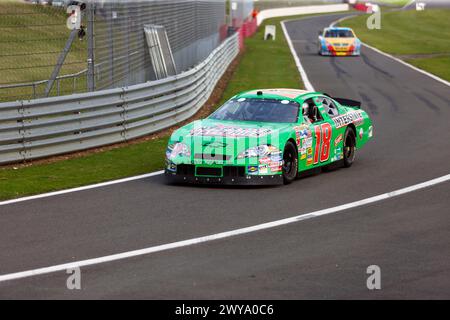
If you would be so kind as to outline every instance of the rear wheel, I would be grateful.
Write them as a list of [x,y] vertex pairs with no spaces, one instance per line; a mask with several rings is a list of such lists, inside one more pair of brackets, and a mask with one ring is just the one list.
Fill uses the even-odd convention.
[[294,144],[290,141],[289,140],[285,146],[283,154],[283,163],[282,172],[284,184],[288,184],[295,180],[298,170],[298,161],[297,150]]
[[344,167],[350,167],[353,163],[355,158],[356,144],[356,138],[355,133],[353,129],[349,127],[348,126],[345,133],[344,144],[343,156],[344,160]]

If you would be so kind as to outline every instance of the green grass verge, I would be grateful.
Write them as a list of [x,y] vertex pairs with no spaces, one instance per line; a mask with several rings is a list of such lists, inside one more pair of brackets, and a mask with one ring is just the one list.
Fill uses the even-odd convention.
[[4,169],[0,169],[0,199],[9,199],[23,196],[64,189],[137,175],[157,170],[162,168],[163,163],[162,159],[167,145],[167,137],[102,152],[88,155],[84,157],[69,159],[47,164],[32,165],[32,166],[15,169],[11,168]]
[[342,22],[341,25],[353,28],[358,36],[362,41],[383,51],[397,56],[420,68],[435,74],[447,80],[450,80],[449,74],[450,40],[450,9],[428,9],[424,11],[407,10],[409,11],[382,11],[381,30],[371,30],[367,29],[366,24],[367,15],[359,16]]
[[419,68],[427,71],[434,74],[443,79],[450,81],[450,55],[448,56],[437,57],[431,58],[426,58],[406,59],[406,63],[407,62]]
[[[168,136],[111,150],[47,164],[37,164],[26,167],[12,168],[0,168],[0,199],[5,200],[35,194],[70,188],[156,171],[162,169],[164,165],[164,157]],[[280,25],[281,18],[267,20],[265,24],[275,24],[277,28],[277,36],[276,41],[263,41],[263,25],[255,35],[245,41],[246,50],[224,93],[222,102],[239,92],[249,89],[279,87],[301,88],[302,86],[299,75]]]

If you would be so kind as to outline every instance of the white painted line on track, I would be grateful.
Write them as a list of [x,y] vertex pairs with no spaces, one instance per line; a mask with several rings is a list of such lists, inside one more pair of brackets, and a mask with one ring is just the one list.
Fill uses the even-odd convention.
[[382,51],[365,43],[362,43],[364,46],[376,52],[400,63],[408,67],[425,75],[437,81],[442,83],[447,86],[450,86],[450,82],[447,81],[441,78],[422,69],[416,67],[402,60]]
[[[447,86],[450,86],[450,82],[447,81],[435,75],[408,63],[394,56],[380,50],[367,44],[368,43],[361,42],[362,45],[376,52],[393,60],[406,66],[435,80]],[[354,17],[358,15],[350,15],[352,16],[347,16],[339,19],[335,21],[330,24],[330,27],[333,27],[337,24],[346,20]]]
[[165,171],[158,171],[142,175],[125,178],[96,184],[58,191],[42,194],[26,197],[4,201],[0,202],[0,206],[3,206],[16,203],[50,197],[60,195],[87,190],[97,188],[108,186],[116,184],[128,182],[148,178],[154,176],[163,174]]
[[0,275],[0,282],[15,280],[62,271],[73,268],[78,268],[131,258],[169,250],[179,248],[185,247],[217,240],[269,229],[313,218],[336,213],[374,203],[402,195],[448,181],[450,180],[450,174],[434,179],[408,187],[353,202],[330,208],[303,214],[288,218],[247,227],[224,232],[200,237],[187,240],[170,243],[122,253],[69,263],[9,274]]
[[402,8],[402,9],[406,9],[414,3],[417,1],[415,0],[411,0],[407,2]]
[[314,88],[309,80],[305,70],[304,69],[294,47],[291,39],[289,35],[285,26],[285,22],[288,20],[285,20],[281,22],[281,24],[282,28],[289,47],[292,55],[294,58],[297,67],[300,74],[306,90],[313,91],[315,91]]

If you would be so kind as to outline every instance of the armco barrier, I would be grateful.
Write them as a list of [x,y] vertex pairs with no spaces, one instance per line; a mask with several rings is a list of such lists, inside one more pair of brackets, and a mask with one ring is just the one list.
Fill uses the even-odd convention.
[[207,59],[194,68],[181,74],[160,80],[133,86],[82,94],[0,104],[0,164],[10,163],[82,150],[130,140],[172,126],[193,116],[209,98],[216,84],[239,52],[239,35],[236,33],[225,41],[209,55]]

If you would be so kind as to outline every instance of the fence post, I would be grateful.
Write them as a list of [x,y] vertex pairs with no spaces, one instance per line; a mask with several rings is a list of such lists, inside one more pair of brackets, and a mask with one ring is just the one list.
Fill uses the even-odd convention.
[[87,51],[88,56],[87,63],[87,90],[90,92],[95,91],[95,73],[94,69],[95,63],[94,48],[95,44],[94,40],[94,36],[95,28],[94,30],[95,16],[95,6],[93,2],[89,2],[87,7],[88,27],[87,38],[88,42],[87,47],[88,53]]
[[54,83],[57,78],[62,67],[68,54],[73,43],[78,34],[78,30],[74,28],[71,32],[63,50],[60,55],[49,80],[47,84],[47,86],[44,93],[45,97],[48,97],[53,87]]

